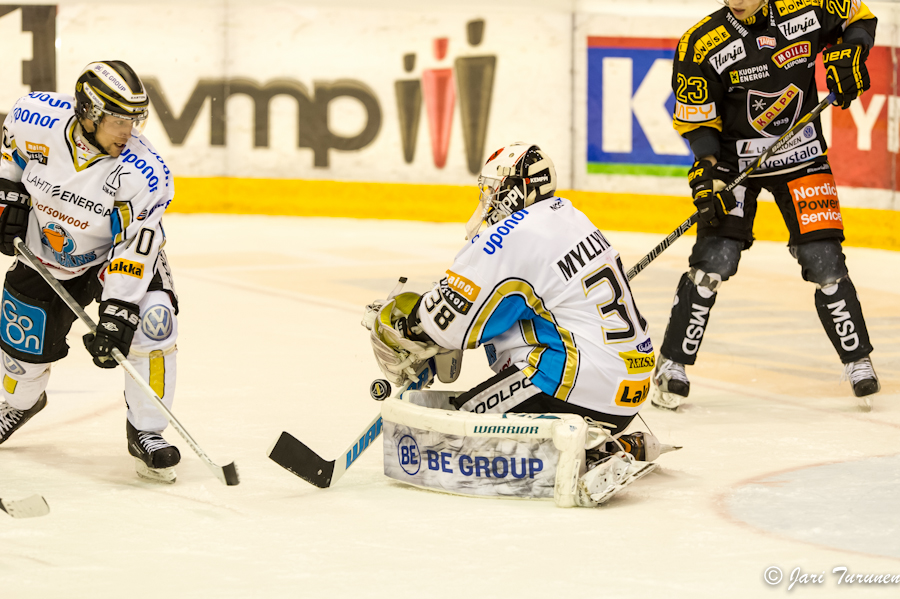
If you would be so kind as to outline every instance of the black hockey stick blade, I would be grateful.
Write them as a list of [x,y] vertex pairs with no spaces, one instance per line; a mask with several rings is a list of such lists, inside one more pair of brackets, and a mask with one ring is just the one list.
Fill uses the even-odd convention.
[[50,509],[45,499],[39,495],[33,495],[33,496],[17,501],[0,499],[0,509],[14,518],[26,518],[43,516],[49,514]]
[[335,461],[326,461],[300,441],[287,432],[283,432],[269,451],[268,457],[284,468],[313,485],[320,488],[328,488],[332,481],[334,471]]
[[232,462],[221,467],[224,483],[228,486],[233,486],[238,485],[240,481],[236,466],[234,462]]

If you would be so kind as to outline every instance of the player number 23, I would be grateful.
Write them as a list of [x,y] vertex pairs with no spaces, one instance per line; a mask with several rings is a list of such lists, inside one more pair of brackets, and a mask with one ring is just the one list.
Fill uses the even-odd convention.
[[700,77],[688,77],[679,73],[677,77],[676,99],[682,103],[695,104],[699,104],[706,103],[708,99],[708,92],[706,80]]

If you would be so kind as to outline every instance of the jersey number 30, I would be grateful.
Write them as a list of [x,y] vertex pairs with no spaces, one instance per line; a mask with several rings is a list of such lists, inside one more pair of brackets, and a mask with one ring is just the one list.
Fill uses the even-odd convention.
[[[616,313],[627,327],[610,330],[604,329],[604,342],[609,343],[615,343],[628,341],[635,338],[636,330],[633,320],[629,312],[621,281],[624,279],[626,288],[630,291],[627,279],[622,274],[623,270],[620,258],[617,258],[617,269],[607,264],[582,278],[582,285],[586,295],[604,283],[608,284],[612,293],[611,299],[597,306],[603,320]],[[632,301],[631,305],[642,331],[646,330],[646,321]]]

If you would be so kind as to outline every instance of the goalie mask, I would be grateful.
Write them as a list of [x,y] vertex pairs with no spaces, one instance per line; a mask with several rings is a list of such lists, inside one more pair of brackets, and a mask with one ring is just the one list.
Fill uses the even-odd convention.
[[121,61],[102,61],[91,63],[84,68],[76,83],[75,93],[76,103],[75,112],[77,116],[91,121],[98,125],[103,118],[110,116],[122,121],[130,121],[135,134],[140,134],[143,130],[148,114],[149,99],[141,80],[130,66]]
[[478,180],[478,186],[480,191],[479,204],[466,226],[467,239],[472,239],[479,231],[483,224],[492,225],[537,202],[554,196],[557,181],[555,168],[552,161],[537,145],[521,142],[515,142],[504,147],[493,153],[484,165]]

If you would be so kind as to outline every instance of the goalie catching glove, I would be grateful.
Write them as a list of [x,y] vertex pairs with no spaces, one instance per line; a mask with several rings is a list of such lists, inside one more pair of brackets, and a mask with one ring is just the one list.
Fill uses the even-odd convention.
[[853,44],[840,43],[833,46],[823,53],[823,59],[826,75],[826,83],[829,90],[835,94],[833,105],[846,109],[852,102],[870,87],[870,79],[865,63],[869,51],[864,46]]
[[[378,366],[391,383],[402,386],[416,380],[416,366],[433,357],[446,358],[445,354],[453,355],[453,359],[436,359],[436,368],[439,379],[444,382],[452,382],[459,374],[462,350],[448,350],[437,345],[424,333],[418,323],[417,311],[421,298],[419,294],[408,292],[400,294],[385,302],[377,301],[367,307],[363,323],[370,332],[370,339]],[[451,372],[441,365],[453,363]]]
[[737,202],[733,192],[725,190],[725,183],[714,175],[727,175],[727,171],[717,168],[708,160],[702,159],[694,163],[688,174],[689,184],[692,190],[693,201],[697,208],[700,220],[714,227],[718,226],[721,219],[737,206]]

